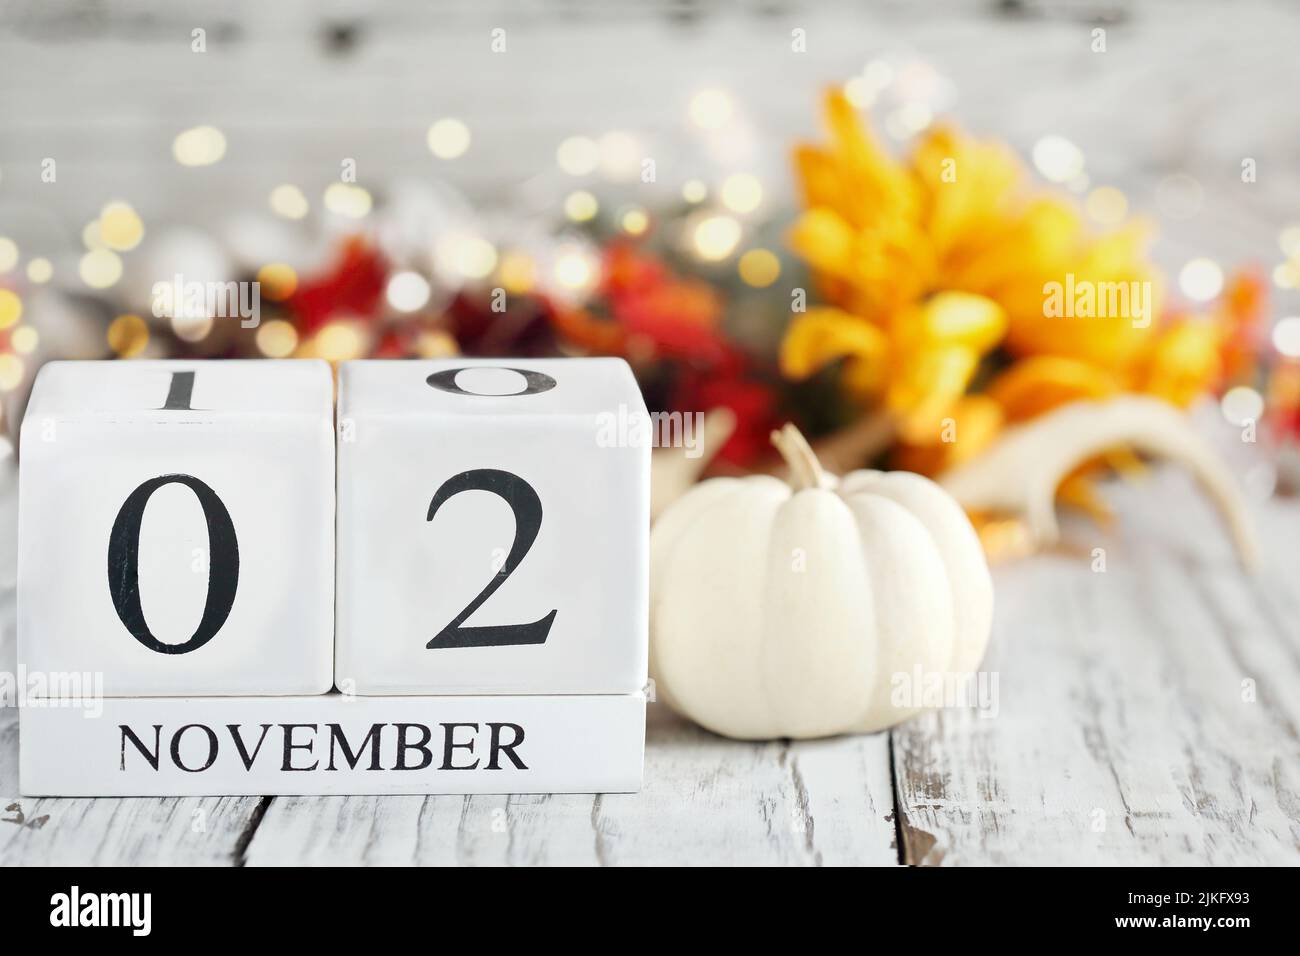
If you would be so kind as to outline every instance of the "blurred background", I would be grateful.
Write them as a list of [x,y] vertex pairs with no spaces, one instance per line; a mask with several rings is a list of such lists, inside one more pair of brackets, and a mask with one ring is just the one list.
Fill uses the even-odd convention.
[[[0,383],[7,433],[13,436],[33,374],[48,358],[620,354],[632,360],[652,408],[728,409],[727,439],[714,469],[764,468],[771,423],[791,417],[818,438],[848,437],[846,464],[876,461],[940,473],[953,456],[937,444],[937,421],[972,422],[960,454],[971,457],[1004,428],[1072,399],[1138,390],[1190,407],[1218,405],[1229,425],[1270,417],[1270,447],[1280,451],[1294,434],[1300,273],[1300,116],[1292,107],[1300,8],[1280,0],[1233,3],[944,0],[940,2],[337,2],[3,0],[0,12]],[[1043,285],[1067,275],[1152,283],[1158,315],[1149,330],[1090,325],[1055,333],[1042,317]],[[932,332],[957,321],[983,329],[974,337]],[[955,157],[955,189],[936,170]],[[258,314],[230,316],[241,295]]]
[[[209,836],[172,802],[28,807],[32,823],[0,828],[5,860],[626,860],[1295,862],[1300,507],[1300,5],[1293,0],[0,0],[0,674],[12,669],[17,485],[14,452],[33,377],[51,359],[620,355],[632,365],[651,409],[702,413],[705,453],[656,449],[651,482],[657,512],[703,475],[775,471],[771,430],[792,421],[829,469],[909,468],[941,479],[967,511],[996,567],[996,635],[982,672],[1002,679],[1002,720],[947,707],[882,736],[753,748],[699,734],[656,715],[647,752],[647,795],[529,804],[498,842],[472,832],[504,805],[357,813],[355,804],[222,799]],[[1245,575],[1206,495],[1135,452],[1177,450],[1208,475],[1244,559],[1256,528],[1261,571]],[[0,721],[0,786],[17,824],[17,720]],[[953,490],[953,473],[985,468],[982,485],[1019,494],[989,506]],[[1025,518],[1054,515],[1050,494],[1069,514],[1058,548]],[[815,591],[859,608],[860,586],[833,572]],[[1064,462],[1065,474],[1027,492],[1033,463]]]

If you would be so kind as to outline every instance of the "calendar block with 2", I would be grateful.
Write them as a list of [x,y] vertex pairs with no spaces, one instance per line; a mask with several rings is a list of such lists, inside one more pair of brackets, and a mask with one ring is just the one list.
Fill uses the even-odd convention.
[[345,362],[340,371],[337,682],[340,690],[364,694],[622,694],[638,692],[646,682],[649,442],[626,441],[627,432],[611,425],[647,415],[640,392],[626,363],[618,359],[552,360],[455,360],[428,362]]

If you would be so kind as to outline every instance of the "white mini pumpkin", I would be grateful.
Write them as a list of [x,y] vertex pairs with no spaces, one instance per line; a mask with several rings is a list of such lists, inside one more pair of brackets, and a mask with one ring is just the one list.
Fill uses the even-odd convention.
[[982,659],[991,628],[993,586],[980,542],[962,508],[934,482],[913,473],[856,471],[837,481],[822,471],[809,445],[792,425],[772,438],[790,466],[790,482],[767,476],[713,479],[700,483],[675,502],[655,523],[651,541],[651,668],[660,697],[678,712],[720,734],[743,739],[802,738],[884,729],[920,711],[917,699],[899,703],[891,693],[896,675],[973,673]]

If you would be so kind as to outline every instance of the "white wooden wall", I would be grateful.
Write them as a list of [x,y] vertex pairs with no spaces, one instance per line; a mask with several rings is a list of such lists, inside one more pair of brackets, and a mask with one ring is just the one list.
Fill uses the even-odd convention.
[[[759,171],[779,198],[788,181],[788,144],[818,129],[817,93],[880,55],[919,55],[952,81],[951,112],[971,130],[1004,137],[1026,154],[1039,135],[1060,132],[1083,147],[1093,183],[1117,183],[1130,193],[1134,206],[1166,219],[1160,254],[1174,267],[1190,255],[1207,254],[1229,262],[1252,256],[1273,265],[1279,226],[1300,217],[1300,116],[1292,103],[1300,81],[1300,5],[1279,0],[1234,3],[945,0],[938,2],[594,2],[394,2],[278,0],[96,2],[92,0],[3,0],[0,4],[0,230],[34,252],[77,243],[81,228],[109,197],[125,197],[153,224],[170,220],[210,223],[238,207],[263,208],[269,187],[284,180],[301,184],[316,201],[346,156],[357,160],[361,181],[379,190],[397,178],[445,176],[481,204],[553,209],[571,183],[555,169],[554,148],[568,134],[622,129],[638,134],[659,164],[660,190],[673,191],[688,177],[713,172],[699,138],[683,121],[690,93],[708,84],[736,92],[751,130],[732,144],[735,163]],[[228,156],[213,168],[183,169],[169,155],[175,132],[198,123],[214,123],[229,137]],[[444,164],[431,157],[423,138],[432,119],[459,115],[473,128],[474,146],[462,160]],[[1192,218],[1170,222],[1157,203],[1156,185],[1178,171],[1201,182],[1205,200]],[[39,162],[47,156],[58,160],[58,183],[39,183]],[[507,53],[490,53],[490,30],[507,30]],[[1258,182],[1239,181],[1243,157],[1257,159]],[[1107,53],[1091,52],[1091,30],[1107,28]],[[807,53],[791,52],[790,30],[807,30]],[[191,53],[191,30],[207,30],[207,53]]]

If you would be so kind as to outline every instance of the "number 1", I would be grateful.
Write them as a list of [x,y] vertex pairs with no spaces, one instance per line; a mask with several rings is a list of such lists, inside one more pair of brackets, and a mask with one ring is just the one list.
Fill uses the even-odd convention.
[[195,371],[172,372],[169,389],[164,405],[161,410],[192,410],[191,403],[195,377]]

